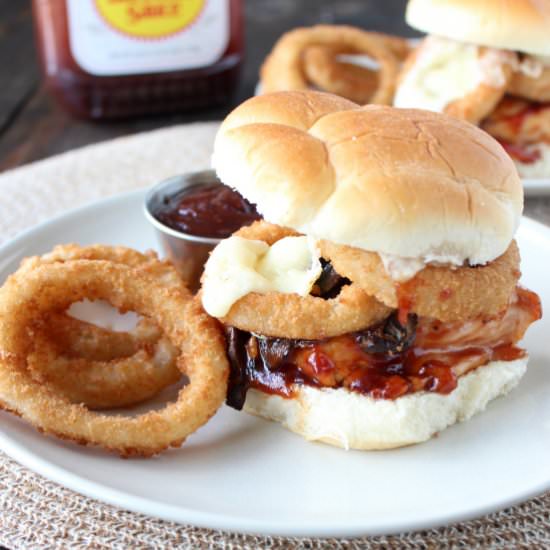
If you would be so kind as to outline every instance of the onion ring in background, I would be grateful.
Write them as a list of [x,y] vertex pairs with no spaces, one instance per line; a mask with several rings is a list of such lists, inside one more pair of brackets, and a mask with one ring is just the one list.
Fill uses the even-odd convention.
[[[73,402],[83,403],[93,409],[115,408],[138,403],[152,397],[179,379],[181,375],[176,365],[177,352],[162,335],[160,330],[147,320],[142,320],[134,333],[119,333],[107,330],[60,313],[50,318],[36,329],[36,338],[40,349],[29,356],[28,366],[34,377],[41,382],[48,381]],[[22,277],[29,271],[39,265],[80,260],[104,260],[147,271],[151,276],[160,277],[167,286],[181,288],[183,284],[174,267],[169,263],[159,261],[154,253],[143,254],[133,249],[100,245],[81,247],[74,244],[56,246],[51,252],[42,256],[25,259],[15,276]],[[48,341],[48,334],[57,333],[57,338],[64,333],[63,342]],[[106,354],[105,359],[98,355]],[[80,348],[76,354],[74,348]]]
[[[498,103],[504,96],[514,73],[514,68],[517,64],[517,55],[513,52],[482,47],[477,48],[479,62],[483,72],[492,83],[482,82],[474,89],[463,97],[450,102],[443,109],[444,113],[457,118],[465,120],[477,125],[494,110]],[[428,49],[438,47],[428,36],[409,54],[404,63],[398,78],[397,87],[402,83],[410,72],[420,60],[420,56],[427,55]]]
[[319,244],[322,257],[330,261],[336,271],[391,308],[398,308],[398,285],[403,296],[410,304],[410,312],[446,322],[467,320],[478,317],[489,318],[499,314],[506,309],[512,296],[520,275],[519,266],[520,259],[517,245],[514,240],[504,254],[484,266],[464,267],[427,266],[405,283],[396,284],[387,273],[378,254],[357,248],[336,244],[322,240]]
[[[352,51],[348,48],[321,46],[312,46],[305,49],[303,57],[303,67],[306,77],[310,83],[318,89],[344,97],[359,104],[367,104],[378,87],[378,70],[374,68],[368,68],[337,57],[343,54],[354,55],[358,52]],[[405,38],[377,33],[371,33],[377,35],[396,56],[400,60],[404,60],[411,50],[409,42]]]
[[544,66],[539,76],[535,77],[529,76],[520,70],[515,72],[512,77],[507,89],[507,93],[516,96],[533,101],[540,102],[550,102],[550,67]]
[[491,113],[496,107],[505,94],[513,72],[512,66],[507,64],[503,64],[502,69],[505,81],[501,86],[494,86],[484,83],[479,84],[476,89],[469,93],[465,96],[450,103],[444,108],[444,113],[457,118],[465,120],[473,124],[477,125]]
[[530,101],[510,96],[506,96],[499,104],[493,113],[483,121],[481,128],[498,140],[503,142],[521,145],[533,143],[550,142],[550,104],[535,104]]
[[[390,309],[360,289],[357,285],[344,286],[334,299],[325,299],[309,295],[304,297],[294,294],[270,292],[264,294],[250,293],[235,302],[226,316],[221,319],[223,323],[240,329],[268,336],[296,339],[322,339],[365,328],[383,320],[391,313]],[[292,230],[260,221],[233,233],[243,238],[261,240],[271,245],[284,237],[299,235]]]
[[303,70],[303,55],[306,48],[319,45],[347,49],[356,53],[367,55],[379,64],[379,85],[371,99],[371,103],[385,104],[390,105],[393,98],[400,62],[394,53],[387,46],[377,33],[368,32],[349,26],[327,25],[319,25],[311,27],[295,29],[286,33],[279,39],[261,67],[261,81],[264,93],[277,91],[298,90],[309,89],[309,84]]
[[129,332],[115,332],[60,314],[48,318],[33,328],[34,350],[27,356],[27,365],[33,377],[38,381],[48,384],[73,403],[81,403],[94,410],[117,408],[137,404],[152,398],[165,388],[177,382],[182,376],[176,365],[178,352],[161,333],[157,326],[145,319],[141,319],[135,329]]
[[323,46],[311,46],[305,50],[303,64],[305,75],[309,82],[317,88],[327,92],[335,94],[360,104],[367,104],[378,86],[378,78],[377,71],[348,62],[337,59],[337,50]]
[[[10,276],[0,291],[0,403],[3,408],[17,414],[41,431],[83,444],[100,446],[124,456],[152,456],[171,446],[178,446],[213,415],[225,399],[229,367],[226,356],[224,338],[216,321],[207,316],[189,293],[177,288],[168,288],[150,278],[139,274],[139,270],[111,262],[77,260],[64,263],[43,264],[27,272],[24,278]],[[33,349],[32,334],[28,331],[37,321],[52,312],[64,311],[72,303],[86,298],[106,300],[121,311],[132,311],[152,319],[180,352],[178,367],[190,380],[179,392],[177,401],[158,411],[153,411],[137,416],[109,416],[91,411],[82,405],[73,404],[65,397],[57,394],[52,388],[33,379],[27,368],[26,357]]]

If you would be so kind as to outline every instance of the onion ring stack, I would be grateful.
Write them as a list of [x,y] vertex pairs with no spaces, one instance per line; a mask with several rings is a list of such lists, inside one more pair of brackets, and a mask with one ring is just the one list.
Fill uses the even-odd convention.
[[[312,339],[325,338],[360,329],[385,319],[392,312],[390,308],[366,293],[356,283],[343,287],[337,297],[329,299],[313,296],[300,297],[296,294],[269,292],[265,294],[249,293],[234,304],[227,315],[221,320],[226,324],[251,332],[277,337],[300,339]],[[236,231],[235,236],[247,239],[261,240],[271,245],[285,237],[298,235],[295,231],[262,221],[260,221]]]
[[[319,240],[319,250],[322,258],[330,263],[339,275],[351,281],[350,286],[344,286],[336,298],[330,299],[279,293],[250,293],[235,303],[226,316],[221,319],[224,323],[247,331],[270,336],[300,339],[321,339],[360,329],[377,323],[388,317],[391,311],[400,307],[404,298],[409,302],[408,312],[446,322],[459,322],[474,318],[492,318],[502,313],[508,306],[520,275],[519,265],[520,259],[517,245],[514,240],[504,254],[485,266],[451,268],[427,265],[404,284],[396,284],[385,269],[379,254],[325,240]],[[234,236],[263,241],[271,245],[284,237],[298,234],[294,230],[260,221],[237,231]]]
[[[400,63],[410,48],[404,39],[375,32],[369,32],[349,26],[325,25],[318,25],[307,28],[298,28],[284,34],[277,42],[261,68],[261,82],[263,92],[309,89],[312,85],[361,103],[391,104]],[[343,54],[366,55],[379,65],[378,72],[338,61],[337,56]]]
[[[47,381],[76,403],[82,403],[93,409],[104,409],[122,407],[139,403],[155,396],[166,387],[178,381],[181,375],[176,366],[177,351],[170,344],[155,324],[146,319],[141,319],[135,330],[129,333],[117,333],[73,318],[63,312],[42,320],[34,328],[37,349],[28,355],[29,369],[38,381]],[[49,253],[40,257],[26,258],[18,272],[19,277],[39,265],[80,260],[103,260],[136,268],[149,269],[153,266],[157,275],[163,278],[166,284],[177,288],[181,287],[181,280],[173,267],[165,262],[159,262],[152,253],[144,254],[126,247],[108,247],[97,245],[82,247],[70,244],[57,246]]]
[[[169,447],[178,446],[213,415],[225,398],[228,370],[223,339],[216,323],[207,316],[168,264],[128,249],[104,247],[79,248],[72,246],[57,249],[50,255],[25,261],[19,271],[9,277],[0,291],[0,405],[28,421],[41,431],[85,445],[97,445],[124,456],[151,456]],[[145,317],[147,325],[138,327],[135,334],[115,335],[71,319],[63,312],[73,303],[84,299],[105,300],[122,312],[133,311]],[[98,407],[112,406],[118,380],[121,394],[130,389],[133,393],[128,400],[121,396],[116,404],[138,401],[155,393],[173,381],[173,361],[180,376],[185,375],[189,381],[179,392],[177,400],[164,408],[136,416],[111,416],[93,412],[82,396]],[[97,346],[113,342],[118,352],[135,353],[123,360],[109,361],[109,353],[99,352]],[[64,336],[56,342],[49,333],[48,324],[60,316],[65,326],[60,331]],[[92,383],[97,379],[114,393],[105,402],[94,402],[99,396]],[[147,390],[133,389],[154,373],[158,367],[162,374],[155,374]],[[167,347],[164,360],[151,365],[154,355],[163,355],[163,346]],[[63,346],[63,338],[69,338],[75,345]],[[70,353],[84,355],[79,358],[67,357]],[[79,387],[79,383],[89,384],[88,388]],[[77,364],[77,373],[69,372]],[[70,378],[65,382],[60,372]],[[148,351],[147,340],[154,351]],[[129,338],[135,340],[128,348]],[[111,377],[105,385],[104,376]]]

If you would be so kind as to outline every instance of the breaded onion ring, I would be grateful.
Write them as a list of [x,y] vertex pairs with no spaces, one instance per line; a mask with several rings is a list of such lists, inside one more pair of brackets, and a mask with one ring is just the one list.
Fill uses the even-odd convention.
[[[224,339],[216,322],[205,314],[189,292],[174,288],[166,288],[149,277],[139,276],[139,270],[108,262],[75,260],[71,262],[40,265],[26,273],[24,283],[18,277],[10,277],[0,291],[0,403],[2,407],[19,415],[40,430],[81,444],[98,445],[124,456],[151,456],[171,446],[178,446],[213,415],[226,398],[228,368]],[[179,392],[177,400],[159,411],[153,411],[134,417],[105,415],[93,412],[81,405],[72,404],[67,398],[59,395],[50,387],[34,380],[28,371],[26,357],[33,348],[32,336],[28,329],[39,319],[52,312],[64,311],[71,303],[85,298],[106,300],[121,311],[132,310],[154,320],[181,353],[177,366],[191,381]]]
[[141,349],[153,347],[162,335],[160,329],[153,323],[147,319],[140,319],[134,328],[129,331],[115,331],[63,314],[50,314],[45,323],[45,328],[50,345],[55,347],[67,357],[80,358],[86,358],[96,361],[109,361],[121,357],[129,357]]
[[[498,103],[504,96],[508,87],[513,74],[513,62],[502,62],[500,68],[503,78],[502,82],[497,85],[483,82],[478,85],[477,88],[462,98],[449,103],[444,110],[447,115],[466,120],[477,125],[494,110]],[[486,49],[480,47],[480,60],[486,53]],[[512,52],[508,52],[513,56]]]
[[[28,366],[35,379],[43,382],[47,380],[59,391],[76,403],[82,403],[93,409],[114,408],[138,403],[152,397],[179,379],[181,375],[176,365],[177,352],[163,336],[160,330],[148,320],[142,320],[134,333],[116,333],[73,318],[61,313],[49,318],[34,331],[38,351],[29,355]],[[49,254],[25,259],[15,276],[22,277],[30,270],[40,265],[78,260],[104,260],[141,269],[156,277],[160,277],[167,286],[179,288],[184,284],[171,264],[159,261],[153,253],[143,254],[130,248],[99,245],[83,247],[73,244],[56,246]],[[49,336],[53,332],[57,332],[57,338],[65,332],[62,344]],[[87,349],[83,350],[83,341],[87,342]],[[81,348],[75,354],[75,347]]]
[[[410,303],[410,311],[419,315],[436,319],[446,322],[467,320],[478,317],[489,318],[501,313],[508,305],[520,276],[519,265],[519,252],[516,244],[513,240],[506,252],[498,258],[484,266],[464,267],[455,268],[451,267],[427,266],[400,287]],[[387,273],[378,254],[357,248],[332,243],[328,241],[320,241],[321,256],[330,261],[339,274],[348,278],[370,295],[374,296],[389,307],[394,308],[398,307],[398,295],[396,284]]]
[[[231,308],[227,315],[220,320],[224,323],[244,330],[268,336],[298,339],[322,339],[365,328],[381,321],[391,313],[390,309],[352,284],[348,286],[344,286],[337,297],[332,299],[324,299],[319,297],[270,292],[264,294],[250,293],[238,300]],[[284,237],[298,235],[290,229],[260,221],[237,231],[234,235],[244,238],[261,240],[271,245]]]
[[515,72],[512,77],[507,89],[507,93],[516,96],[533,101],[542,102],[550,102],[550,67],[544,66],[541,71],[540,75],[535,77],[529,76],[520,70]]
[[152,398],[165,388],[181,379],[181,374],[176,365],[178,352],[162,334],[156,325],[143,318],[131,332],[115,332],[60,314],[49,317],[33,329],[34,351],[27,356],[27,365],[34,378],[41,382],[45,382],[74,403],[81,403],[94,410],[116,408],[137,404]]
[[[369,103],[373,94],[378,87],[378,70],[365,67],[337,58],[341,54],[355,55],[359,53],[349,48],[334,46],[319,46],[306,47],[303,58],[303,65],[305,76],[312,85],[324,91],[344,97],[359,104]],[[405,59],[411,48],[409,43],[405,38],[378,33],[370,33],[377,36],[381,43],[392,52],[401,61]]]
[[492,114],[482,123],[481,127],[487,132],[498,140],[505,142],[519,145],[544,142],[550,143],[550,104],[535,104],[527,100],[506,96],[499,104]]
[[286,33],[280,38],[267,58],[261,68],[261,81],[264,92],[268,92],[307,89],[309,85],[303,70],[302,59],[305,50],[309,47],[319,45],[348,49],[357,53],[365,54],[374,59],[380,65],[379,78],[379,87],[372,97],[370,102],[381,104],[391,104],[393,97],[399,66],[399,60],[380,38],[377,34],[368,32],[349,26],[327,25],[318,25],[307,28],[298,28]]
[[[474,89],[461,98],[449,102],[441,111],[456,118],[466,120],[477,125],[487,116],[491,113],[505,94],[511,80],[517,61],[517,55],[513,52],[492,49],[479,46],[477,50],[478,63],[485,77],[481,83]],[[398,77],[397,87],[402,85],[411,71],[415,70],[416,66],[426,57],[431,58],[433,50],[437,51],[440,46],[434,36],[427,36],[417,48],[412,51],[405,61]],[[414,107],[414,105],[398,104],[399,107]]]
[[378,86],[378,71],[336,59],[339,53],[336,49],[323,46],[313,46],[306,49],[304,53],[304,72],[309,82],[321,90],[335,94],[360,104],[367,104]]

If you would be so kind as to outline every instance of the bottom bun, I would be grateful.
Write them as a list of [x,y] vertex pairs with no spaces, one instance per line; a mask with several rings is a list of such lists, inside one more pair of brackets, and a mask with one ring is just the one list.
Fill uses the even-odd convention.
[[247,412],[279,422],[292,431],[311,441],[320,441],[347,449],[376,450],[395,448],[425,441],[438,432],[457,422],[467,420],[475,414],[484,410],[489,401],[507,393],[515,387],[526,371],[527,357],[513,361],[494,361],[459,378],[457,388],[448,395],[423,392],[407,395],[394,400],[375,399],[343,389],[319,389],[308,386],[295,386],[296,397],[289,399],[252,389],[248,391],[244,408]]

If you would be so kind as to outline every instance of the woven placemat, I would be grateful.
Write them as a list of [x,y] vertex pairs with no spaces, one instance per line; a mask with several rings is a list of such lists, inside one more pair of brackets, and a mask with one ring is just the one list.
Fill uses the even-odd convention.
[[[550,492],[507,510],[478,519],[439,529],[386,537],[373,537],[350,540],[296,539],[239,535],[171,523],[124,511],[79,495],[27,470],[0,452],[0,544],[12,549],[52,548],[121,549],[161,548],[286,549],[305,549],[328,548],[342,549],[369,548],[440,549],[453,548],[550,548]],[[83,148],[0,175],[0,242],[37,223],[59,213],[99,198],[150,185],[164,178],[187,171],[203,169],[209,167],[212,142],[217,126],[214,122],[169,128]]]

